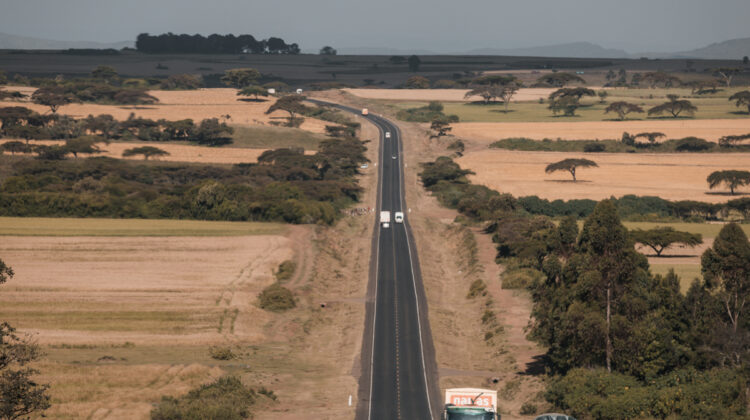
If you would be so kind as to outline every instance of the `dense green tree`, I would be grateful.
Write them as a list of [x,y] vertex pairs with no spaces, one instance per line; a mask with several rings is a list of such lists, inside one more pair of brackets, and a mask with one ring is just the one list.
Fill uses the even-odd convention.
[[16,138],[21,138],[25,140],[27,145],[30,140],[39,140],[44,138],[45,136],[44,130],[40,127],[29,125],[13,125],[6,128],[4,127],[4,132],[7,137]]
[[440,157],[433,162],[422,163],[423,171],[419,174],[425,187],[428,188],[436,184],[441,181],[446,181],[466,183],[467,182],[466,175],[475,174],[472,171],[463,169],[451,159],[448,157]]
[[606,103],[606,99],[609,95],[609,92],[606,90],[602,90],[604,89],[597,91],[597,95],[599,98],[599,103],[602,104]]
[[408,64],[409,70],[412,72],[418,72],[421,64],[421,60],[418,56],[414,55],[411,55],[408,59]]
[[259,100],[259,96],[268,97],[268,89],[257,85],[251,85],[244,87],[238,91],[237,95],[246,96],[254,96],[256,102]]
[[701,259],[701,270],[706,283],[709,288],[716,291],[722,302],[728,316],[734,333],[737,333],[744,313],[744,307],[750,298],[750,242],[741,227],[733,222],[723,227],[716,238],[712,247],[704,252]]
[[150,157],[159,156],[165,156],[170,154],[166,151],[152,146],[142,146],[124,150],[122,156],[127,157],[141,155],[144,157],[144,160],[148,160]]
[[[7,323],[0,321],[0,418],[7,420],[24,419],[35,413],[41,413],[50,407],[50,398],[48,394],[48,385],[40,384],[32,378],[39,374],[38,370],[28,367],[29,363],[36,361],[41,355],[41,351],[37,345],[17,335],[15,329]],[[14,276],[14,271],[0,259],[0,286]]]
[[729,97],[729,101],[734,101],[737,108],[743,107],[747,107],[749,115],[750,113],[750,91],[746,90],[742,91],[735,93]]
[[646,230],[637,229],[630,232],[631,236],[635,243],[640,243],[653,249],[657,256],[661,256],[662,252],[667,248],[674,244],[683,244],[689,247],[694,247],[703,243],[702,235],[681,231],[677,231],[671,227],[656,227],[652,229]]
[[576,176],[576,172],[577,168],[582,167],[599,167],[596,163],[590,160],[586,159],[579,159],[569,158],[555,163],[549,164],[545,169],[545,173],[551,173],[557,171],[567,171],[571,173],[574,182],[577,182]]
[[171,75],[164,81],[160,85],[161,89],[168,90],[193,90],[201,88],[204,86],[203,80],[200,75],[180,74]]
[[651,108],[647,111],[649,116],[656,115],[660,115],[666,112],[672,115],[672,117],[677,118],[682,113],[692,116],[698,108],[693,105],[691,101],[684,99],[680,100],[678,95],[670,94],[667,97],[669,101]]
[[409,89],[426,89],[430,88],[430,80],[422,76],[411,76],[405,81],[404,86]]
[[153,104],[159,101],[158,99],[142,90],[134,89],[130,89],[128,90],[123,90],[116,93],[113,97],[113,101],[119,104]]
[[219,122],[218,118],[212,118],[210,119],[203,119],[197,129],[195,135],[195,140],[200,144],[211,146],[220,146],[232,143],[232,139],[228,136],[234,132],[233,128],[229,126],[224,122]]
[[736,188],[746,185],[750,185],[750,171],[734,170],[726,170],[722,171],[716,171],[712,173],[707,177],[707,181],[711,190],[721,184],[725,184],[730,190],[730,194],[734,195]]
[[118,77],[118,73],[113,67],[101,65],[97,67],[91,72],[91,76],[95,79],[103,80],[106,83],[110,83]]
[[563,112],[565,116],[574,116],[577,109],[580,105],[580,99],[584,96],[596,96],[596,93],[590,89],[582,87],[576,88],[561,88],[553,92],[549,96],[549,104],[548,109],[552,110],[555,115],[560,112]]
[[626,115],[630,113],[644,113],[644,111],[639,105],[630,103],[623,101],[617,101],[611,103],[605,110],[605,114],[612,112],[617,113],[620,120],[624,120]]
[[255,83],[255,81],[261,77],[261,75],[259,71],[253,68],[239,68],[235,69],[226,70],[224,76],[221,77],[221,81],[226,85],[240,89]]
[[330,46],[325,46],[320,49],[319,54],[320,55],[330,56],[331,55],[337,55],[337,50]]

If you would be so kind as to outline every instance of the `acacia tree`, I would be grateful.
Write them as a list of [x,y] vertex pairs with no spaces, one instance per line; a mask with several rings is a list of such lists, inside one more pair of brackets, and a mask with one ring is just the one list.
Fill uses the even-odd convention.
[[750,296],[750,244],[747,237],[741,228],[736,223],[729,223],[722,228],[714,242],[713,247],[705,251],[701,260],[701,270],[707,287],[716,291],[721,300],[732,325],[733,331],[736,335],[745,304]]
[[448,132],[452,130],[452,127],[450,127],[450,122],[445,118],[437,118],[432,121],[430,126],[431,130],[435,131],[435,134],[431,138],[439,138],[443,136],[446,136]]
[[464,98],[467,99],[474,96],[480,96],[484,100],[484,104],[488,104],[491,100],[500,96],[501,94],[501,89],[496,86],[487,85],[485,86],[479,86],[469,91],[465,94]]
[[721,184],[725,184],[730,190],[730,194],[734,195],[736,188],[746,185],[750,185],[750,171],[732,170],[727,170],[723,171],[716,171],[712,173],[707,177],[707,181],[711,190]]
[[640,138],[644,138],[648,139],[649,143],[654,144],[658,138],[663,138],[667,136],[663,133],[659,132],[642,132],[644,133],[640,133],[633,135],[634,139]]
[[538,78],[535,84],[537,86],[548,86],[561,88],[569,84],[575,83],[586,84],[585,80],[581,77],[575,74],[563,72],[555,72],[546,74]]
[[548,109],[552,110],[553,114],[557,115],[559,112],[563,112],[565,116],[574,116],[577,109],[580,105],[580,99],[584,96],[596,96],[596,93],[590,89],[582,87],[576,88],[562,88],[557,90],[549,95],[549,104]]
[[143,146],[141,147],[131,148],[124,151],[122,155],[124,157],[128,157],[132,156],[141,155],[144,157],[144,160],[148,160],[150,157],[157,156],[165,156],[170,154],[166,151],[152,146]]
[[742,72],[742,68],[735,68],[724,67],[720,68],[717,68],[713,70],[714,75],[719,77],[723,80],[727,87],[731,87],[731,83],[735,75],[736,75]]
[[612,112],[617,113],[620,120],[624,120],[626,115],[630,113],[644,113],[644,111],[639,105],[630,103],[623,101],[617,101],[611,103],[605,110],[605,114]]
[[19,141],[10,141],[3,143],[0,147],[3,151],[8,151],[13,155],[16,153],[30,153],[32,149],[29,145]]
[[718,141],[719,145],[723,147],[730,147],[736,144],[745,140],[750,139],[750,133],[746,134],[740,135],[732,135],[722,136]]
[[253,84],[261,75],[259,71],[253,68],[240,68],[234,69],[226,70],[224,76],[221,77],[221,81],[226,85],[240,89],[246,86]]
[[[49,386],[37,383],[32,377],[40,374],[38,370],[28,367],[29,363],[36,361],[41,355],[38,345],[18,336],[15,329],[7,323],[3,322],[0,325],[0,418],[10,420],[28,418],[31,414],[41,412],[50,407],[50,397],[47,393]],[[14,276],[14,271],[0,259],[0,286]]]
[[306,98],[301,95],[287,95],[278,99],[264,114],[270,114],[278,109],[289,113],[289,126],[293,126],[297,123],[297,119],[296,115],[306,112],[309,108],[302,103]]
[[100,149],[96,147],[96,143],[105,141],[103,138],[96,136],[85,136],[81,137],[66,140],[64,148],[67,152],[72,153],[76,159],[79,154],[94,154],[101,153]]
[[31,99],[34,103],[41,105],[48,106],[53,114],[62,106],[72,103],[73,99],[70,95],[66,94],[59,89],[51,87],[43,87],[38,89],[32,94]]
[[549,164],[545,169],[545,173],[551,173],[557,171],[568,171],[572,176],[574,182],[577,182],[576,173],[577,168],[582,167],[598,167],[598,165],[593,161],[586,159],[579,159],[569,158],[555,163]]
[[640,76],[639,81],[648,83],[650,88],[655,88],[658,84],[662,84],[666,88],[678,86],[682,83],[680,79],[676,76],[671,75],[662,71],[658,71],[656,72],[649,72],[644,74]]
[[694,247],[703,243],[702,235],[681,231],[677,231],[671,227],[656,227],[649,230],[644,230],[638,229],[630,232],[632,238],[634,242],[642,244],[652,248],[657,256],[661,256],[662,252],[667,248],[674,244],[684,244],[685,246]]
[[257,85],[250,85],[243,88],[237,92],[237,95],[246,96],[254,96],[255,101],[259,101],[259,96],[267,97],[269,95],[267,89]]
[[729,97],[729,101],[735,101],[736,107],[747,107],[748,111],[748,114],[750,114],[750,91],[744,90],[746,91],[741,91],[734,94]]
[[678,95],[670,94],[666,97],[670,100],[660,105],[655,106],[648,110],[648,116],[656,115],[660,115],[666,112],[672,115],[672,117],[677,118],[683,112],[692,116],[698,108],[693,105],[691,101],[684,99],[680,100]]

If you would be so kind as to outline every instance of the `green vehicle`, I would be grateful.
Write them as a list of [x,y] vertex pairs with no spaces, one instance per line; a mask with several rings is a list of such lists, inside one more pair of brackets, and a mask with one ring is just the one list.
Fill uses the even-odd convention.
[[483,408],[464,407],[450,406],[446,406],[445,413],[445,420],[496,420],[496,414]]

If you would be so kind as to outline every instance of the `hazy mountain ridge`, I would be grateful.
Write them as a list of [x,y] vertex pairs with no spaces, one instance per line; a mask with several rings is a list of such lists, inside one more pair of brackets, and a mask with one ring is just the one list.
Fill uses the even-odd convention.
[[27,49],[31,50],[38,49],[44,50],[45,49],[55,50],[59,49],[80,48],[107,49],[107,48],[120,49],[124,47],[134,47],[134,41],[124,41],[109,43],[103,43],[91,41],[59,41],[40,38],[19,36],[4,33],[0,33],[0,49]]
[[473,55],[494,55],[517,56],[554,57],[596,58],[627,58],[630,56],[626,51],[617,49],[610,49],[588,42],[575,42],[573,43],[568,43],[545,46],[522,48],[504,49],[486,48],[470,50],[466,53]]

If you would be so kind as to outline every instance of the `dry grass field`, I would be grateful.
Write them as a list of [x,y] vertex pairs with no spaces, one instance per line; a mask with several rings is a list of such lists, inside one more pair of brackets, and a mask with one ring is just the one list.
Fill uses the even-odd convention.
[[[71,104],[61,107],[57,113],[69,115],[75,118],[84,118],[89,115],[109,114],[118,120],[125,120],[132,113],[142,118],[176,120],[191,118],[197,122],[209,118],[218,118],[232,125],[269,125],[273,121],[285,121],[288,114],[282,111],[277,111],[269,115],[264,114],[269,106],[275,102],[273,98],[258,102],[242,100],[247,98],[236,95],[237,90],[228,88],[217,88],[186,91],[149,91],[148,93],[159,99],[158,103],[151,105],[129,105]],[[324,133],[326,122],[307,117],[300,128],[315,133]],[[49,113],[49,108],[28,102],[0,101],[0,107],[21,105],[41,113]],[[23,91],[27,94],[33,93],[33,89],[12,87],[8,89]]]
[[[710,202],[724,202],[732,198],[723,189],[709,190],[705,178],[714,171],[729,169],[750,170],[750,155],[742,153],[730,154],[619,154],[601,153],[597,154],[542,152],[525,152],[501,150],[471,151],[456,161],[463,167],[477,173],[469,177],[472,181],[515,196],[535,195],[549,199],[590,199],[597,200],[631,194],[646,196],[657,196],[670,200],[694,200]],[[595,161],[600,167],[580,169],[577,174],[578,182],[572,182],[572,178],[568,172],[545,173],[545,168],[548,164],[568,158],[585,157]],[[750,193],[749,188],[740,188],[738,192]]]
[[659,119],[657,120],[618,121],[595,121],[527,122],[516,122],[494,123],[485,122],[457,123],[452,125],[453,129],[452,134],[458,137],[469,139],[484,143],[490,143],[504,138],[523,137],[540,140],[545,138],[554,139],[578,140],[609,139],[620,139],[623,132],[635,133],[656,131],[663,132],[669,138],[680,138],[693,136],[716,142],[720,136],[746,134],[750,131],[750,119],[682,120],[673,120]]

